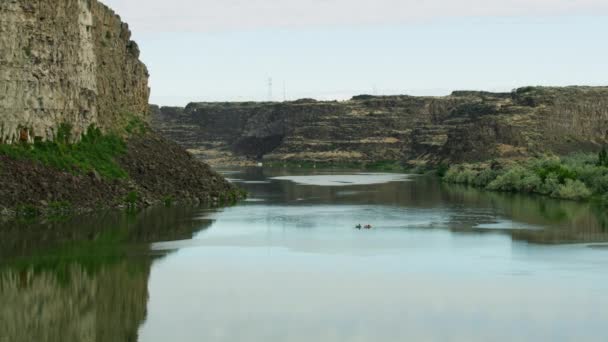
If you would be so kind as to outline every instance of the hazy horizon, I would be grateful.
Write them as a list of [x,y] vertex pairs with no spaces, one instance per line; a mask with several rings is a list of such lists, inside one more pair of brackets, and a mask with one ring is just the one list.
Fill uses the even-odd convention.
[[[169,3],[158,0],[103,0],[130,25],[134,39],[140,46],[143,60],[150,70],[152,94],[150,102],[161,105],[180,105],[200,101],[258,101],[309,98],[321,100],[343,100],[358,94],[442,96],[458,90],[510,91],[515,88],[531,85],[556,86],[583,85],[606,85],[608,78],[608,48],[604,43],[603,32],[608,32],[608,4],[603,1],[530,0],[484,1],[477,0],[431,1],[420,2],[411,0],[348,1],[342,0],[301,2],[292,0],[279,2],[271,0],[214,2],[208,1],[180,0]],[[272,98],[269,97],[268,78],[273,78]]]

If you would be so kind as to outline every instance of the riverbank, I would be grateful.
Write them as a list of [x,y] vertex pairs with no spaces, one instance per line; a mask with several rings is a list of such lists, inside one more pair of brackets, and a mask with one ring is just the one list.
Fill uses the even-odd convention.
[[554,156],[543,156],[524,159],[504,160],[494,160],[489,162],[453,165],[446,172],[441,174],[444,181],[450,183],[464,184],[492,191],[527,193],[547,196],[560,199],[583,201],[592,200],[608,203],[608,161],[605,150],[598,155],[594,154],[574,154],[562,157]]
[[245,193],[227,181],[207,165],[195,158],[178,145],[163,138],[142,126],[130,131],[127,138],[112,134],[102,134],[98,129],[92,128],[77,143],[70,143],[69,134],[59,134],[55,141],[30,144],[0,145],[0,219],[51,217],[107,209],[134,209],[157,205],[171,205],[177,203],[197,203],[214,206],[232,203],[244,197]]
[[541,195],[559,199],[579,201],[593,200],[608,205],[608,154],[603,150],[600,154],[586,153],[579,153],[561,157],[552,155],[524,158],[499,159],[476,163],[425,165],[416,165],[391,161],[385,161],[373,163],[342,163],[299,161],[273,161],[263,163],[264,167],[310,170],[319,169],[356,169],[379,172],[399,172],[415,174],[434,174],[441,178],[444,182],[471,186],[490,191],[506,192]]

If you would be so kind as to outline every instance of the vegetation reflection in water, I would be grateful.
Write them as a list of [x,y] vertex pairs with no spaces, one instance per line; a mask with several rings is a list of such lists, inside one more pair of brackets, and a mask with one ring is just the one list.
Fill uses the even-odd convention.
[[[214,220],[222,218],[221,211],[212,216],[205,208],[155,208],[135,214],[111,213],[70,219],[66,221],[34,224],[14,224],[0,229],[0,321],[1,341],[137,341],[148,316],[150,276],[155,262],[178,248],[150,249],[152,243],[201,239],[200,232],[214,226]],[[232,213],[242,211],[246,215],[263,207],[315,209],[335,205],[345,208],[382,207],[398,211],[403,209],[445,213],[441,220],[431,222],[422,228],[452,230],[456,234],[504,233],[516,240],[544,244],[585,243],[601,247],[608,239],[608,218],[603,208],[588,204],[534,197],[481,191],[468,187],[441,183],[435,178],[420,176],[407,177],[404,181],[376,184],[341,186],[319,186],[298,184],[287,179],[268,180],[272,178],[298,174],[298,170],[253,169],[228,175],[251,192],[253,200],[230,209]],[[383,230],[408,229],[408,221],[387,227],[377,226],[377,233],[381,235]],[[315,228],[302,221],[295,225],[302,228]],[[316,171],[317,175],[332,174],[325,171]],[[352,171],[335,171],[342,175]]]
[[15,223],[0,230],[0,332],[0,341],[14,342],[27,341],[69,342],[84,341],[137,341],[138,327],[145,321],[148,301],[148,281],[153,261],[164,255],[149,255],[148,242],[191,238],[194,233],[207,228],[211,222],[195,218],[199,210],[192,208],[158,208],[134,214],[118,213],[75,218],[60,222],[32,224]]

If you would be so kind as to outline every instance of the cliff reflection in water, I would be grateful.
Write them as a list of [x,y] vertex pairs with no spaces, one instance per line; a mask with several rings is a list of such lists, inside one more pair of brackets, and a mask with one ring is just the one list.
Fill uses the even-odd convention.
[[190,238],[194,233],[209,226],[209,221],[191,219],[196,216],[196,209],[178,208],[146,211],[136,215],[116,214],[72,219],[68,222],[4,227],[0,231],[0,338],[2,342],[28,342],[137,341],[139,327],[145,321],[148,298],[148,282],[152,263],[163,255],[150,256],[148,242]]
[[[518,294],[543,288],[554,279],[544,271],[549,264],[570,292],[571,287],[592,298],[604,282],[603,273],[585,266],[603,269],[604,250],[575,246],[539,246],[535,244],[589,243],[608,242],[607,212],[591,204],[481,191],[463,186],[443,184],[437,178],[421,176],[400,177],[400,181],[366,185],[355,171],[335,171],[352,176],[329,178],[342,184],[327,186],[298,184],[290,179],[277,180],[272,177],[296,175],[332,175],[327,171],[291,171],[258,168],[228,174],[251,194],[251,201],[217,211],[198,208],[158,208],[135,214],[111,213],[71,219],[65,222],[26,223],[0,227],[0,342],[165,341],[183,321],[185,339],[194,341],[224,326],[223,334],[248,332],[239,324],[251,321],[249,333],[263,333],[254,322],[281,330],[308,327],[301,322],[319,322],[318,332],[342,323],[344,306],[353,305],[352,321],[368,316],[368,310],[389,297],[374,297],[377,292],[394,291],[385,307],[376,307],[372,315],[388,314],[385,319],[401,318],[399,307],[414,307],[416,311],[429,314],[428,321],[456,317],[473,302],[493,313],[497,307],[509,320],[524,316],[510,315],[522,307],[533,311],[549,303],[586,306],[587,300],[537,302],[538,306],[528,305],[534,296],[523,300]],[[401,294],[428,288],[427,280],[436,285],[443,276],[467,289],[478,285],[468,272],[487,277],[488,282],[503,281],[506,274],[537,274],[540,278],[506,278],[515,288],[507,286],[489,292],[501,291],[520,301],[500,302],[507,296],[490,296],[498,301],[496,307],[473,295],[466,303],[455,297],[445,298],[448,310],[436,312],[417,296],[405,298]],[[410,277],[420,268],[438,275],[413,286]],[[340,284],[338,278],[360,289],[351,293],[324,284]],[[354,229],[355,223],[373,223],[375,229],[368,234]],[[374,278],[374,284],[363,285],[371,268],[386,277]],[[289,321],[294,307],[299,307],[302,319]],[[159,263],[154,263],[181,247],[189,247]],[[366,334],[388,330],[373,324]],[[457,294],[452,288],[438,288],[436,293]],[[552,293],[555,298],[567,298],[561,288]],[[268,315],[268,306],[276,308],[278,315]],[[477,327],[481,315],[471,320],[471,327]],[[331,308],[335,316],[318,317]],[[290,291],[296,286],[303,286],[296,296]],[[554,322],[543,310],[535,313]],[[236,312],[238,320],[231,308],[251,308]],[[253,280],[254,287],[240,286]],[[521,240],[532,244],[521,244],[509,240]],[[492,258],[479,258],[480,251]],[[597,280],[585,283],[587,275]],[[277,316],[286,321],[277,325]],[[334,303],[325,299],[342,298]],[[376,286],[378,291],[363,291]],[[527,319],[519,324],[532,324]]]

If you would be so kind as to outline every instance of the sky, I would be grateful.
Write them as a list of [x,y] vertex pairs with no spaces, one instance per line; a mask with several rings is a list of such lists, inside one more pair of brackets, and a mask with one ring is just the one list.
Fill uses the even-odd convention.
[[445,95],[454,90],[478,90],[507,91],[526,85],[608,85],[608,46],[606,36],[608,29],[608,0],[277,0],[101,0],[116,11],[129,25],[142,52],[141,57],[150,70],[152,94],[150,102],[162,105],[183,105],[193,101],[278,101],[306,98],[343,100],[358,94],[376,94]]

